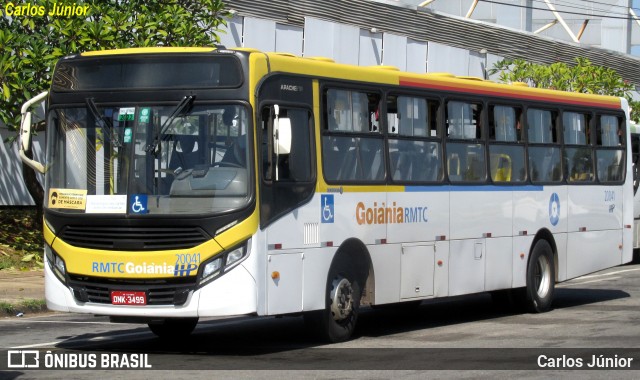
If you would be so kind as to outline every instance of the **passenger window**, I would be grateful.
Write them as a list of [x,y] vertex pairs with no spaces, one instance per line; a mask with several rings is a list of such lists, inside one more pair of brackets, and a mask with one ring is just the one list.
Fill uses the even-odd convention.
[[490,139],[489,152],[489,165],[491,180],[496,183],[507,182],[521,182],[527,180],[524,151],[526,150],[522,138],[522,131],[520,120],[522,112],[520,108],[497,105],[489,107],[489,135]]
[[610,116],[606,115],[604,116],[600,116],[597,125],[597,146],[606,146],[613,147],[618,146],[622,144],[622,130],[620,127],[618,118],[615,116]]
[[380,182],[385,180],[385,167],[383,147],[384,143],[383,136],[380,131],[379,113],[380,97],[379,93],[339,89],[329,89],[325,91],[324,102],[325,108],[324,117],[326,121],[322,140],[323,168],[325,179],[329,181],[366,182]]
[[478,104],[469,103],[457,101],[451,101],[447,103],[447,132],[449,139],[480,139],[481,135],[480,114],[481,106]]
[[329,89],[326,93],[326,129],[331,132],[380,132],[379,123],[379,102],[380,98],[379,94],[345,90]]
[[439,102],[416,97],[389,95],[387,99],[387,114],[389,137],[388,144],[390,168],[390,175],[394,182],[408,183],[413,182],[432,182],[441,181],[444,175],[443,166],[442,147],[438,135],[436,118]]
[[570,112],[563,112],[563,119],[564,141],[565,145],[584,145],[589,144],[588,123],[588,119],[586,115],[580,113]]
[[563,112],[562,118],[563,122],[563,132],[565,146],[564,153],[565,168],[566,172],[565,174],[569,182],[579,182],[592,181],[594,177],[593,151],[590,145],[589,119],[588,115],[575,112]]
[[485,149],[484,143],[478,140],[482,138],[481,117],[481,105],[459,101],[449,101],[446,108],[447,136],[447,164],[449,180],[452,182],[484,182],[486,179],[486,172]]
[[528,141],[531,143],[559,143],[556,125],[556,113],[552,111],[536,109],[529,109],[527,112],[527,123]]
[[528,156],[528,172],[531,178],[534,183],[550,183],[559,182],[563,180],[562,161],[562,151],[559,139],[559,135],[556,120],[558,115],[555,111],[531,108],[527,110],[526,122],[527,138],[529,143]]
[[[597,177],[600,182],[619,182],[623,180],[625,175],[625,157],[623,123],[621,119],[616,116],[610,115],[600,115],[596,120],[596,151]],[[635,181],[634,183],[634,191],[637,189]]]

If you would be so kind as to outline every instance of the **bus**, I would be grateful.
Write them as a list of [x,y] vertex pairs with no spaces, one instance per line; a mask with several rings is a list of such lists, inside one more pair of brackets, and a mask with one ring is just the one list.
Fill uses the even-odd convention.
[[[555,284],[632,260],[633,193],[628,106],[625,99],[530,88],[521,83],[505,84],[442,73],[408,73],[389,66],[364,67],[335,63],[332,59],[219,47],[206,48],[138,48],[88,52],[62,58],[53,71],[51,89],[24,104],[21,128],[21,156],[26,164],[44,174],[44,218],[46,302],[50,310],[110,316],[113,322],[144,322],[159,337],[175,338],[191,334],[199,318],[238,315],[270,316],[301,315],[325,341],[338,342],[351,338],[361,308],[485,292],[511,297],[535,313],[551,309]],[[45,100],[46,104],[46,145],[44,163],[29,158],[31,106]]]
[[640,125],[632,121],[630,123],[630,141],[632,158],[633,188],[634,223],[633,232],[633,262],[640,262],[640,194],[638,194],[638,188],[640,185],[640,161]]

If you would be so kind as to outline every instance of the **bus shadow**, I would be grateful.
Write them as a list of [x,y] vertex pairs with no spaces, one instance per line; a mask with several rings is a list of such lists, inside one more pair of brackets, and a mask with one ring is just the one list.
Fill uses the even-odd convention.
[[[105,352],[141,352],[153,354],[187,356],[254,357],[258,355],[283,354],[289,355],[296,351],[323,346],[306,327],[302,317],[267,317],[261,318],[241,317],[227,320],[206,320],[201,322],[192,335],[178,340],[165,340],[157,338],[146,327],[114,331],[107,333],[68,337],[55,347],[62,349]],[[414,331],[488,320],[497,320],[523,315],[535,316],[522,311],[500,307],[493,303],[490,294],[484,293],[434,300],[425,300],[421,304],[389,306],[382,309],[366,307],[362,308],[353,338],[382,337]],[[583,306],[630,297],[627,292],[610,289],[576,289],[558,288],[556,292],[553,309],[563,309]],[[464,336],[455,336],[453,340],[464,339]]]
[[617,289],[598,289],[576,288],[556,288],[553,305],[554,308],[564,308],[580,306],[630,297],[630,294],[624,291]]
[[[375,309],[362,313],[358,322],[357,336],[378,337],[425,329],[441,327],[486,320],[496,319],[519,315],[527,315],[535,319],[535,314],[528,313],[521,307],[513,305],[508,306],[496,304],[492,301],[491,295],[487,293],[476,294],[454,297],[439,300],[427,300],[412,309],[404,307],[400,303],[395,310],[392,306],[381,310]],[[628,293],[620,290],[612,289],[578,289],[556,288],[552,310],[577,307],[631,297]]]

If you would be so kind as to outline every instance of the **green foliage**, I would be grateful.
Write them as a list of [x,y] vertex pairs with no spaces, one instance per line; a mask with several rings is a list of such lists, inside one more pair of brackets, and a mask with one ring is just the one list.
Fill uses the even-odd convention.
[[[10,16],[3,13],[0,19],[0,121],[15,131],[19,125],[21,104],[28,99],[49,88],[53,68],[58,59],[64,56],[87,51],[120,48],[162,46],[210,46],[219,41],[218,32],[228,14],[221,0],[86,0],[78,6],[89,5],[87,16],[47,16],[55,1],[51,0],[33,0],[28,2],[33,7],[44,6],[44,16]],[[14,2],[15,5],[24,5],[28,3]]]
[[640,102],[633,100],[632,93],[635,89],[632,83],[625,80],[614,70],[606,67],[594,65],[586,58],[575,58],[575,65],[569,65],[558,62],[548,65],[532,63],[519,59],[505,59],[496,63],[489,72],[490,76],[499,73],[498,80],[505,83],[516,82],[524,82],[533,87],[583,93],[617,96],[626,98],[632,110],[631,119],[640,123]]
[[39,225],[36,221],[37,210],[35,208],[13,207],[2,207],[0,210],[0,269],[28,270],[43,267],[43,247],[44,242],[41,229]]
[[0,302],[0,315],[4,314],[12,316],[18,312],[29,313],[44,311],[48,310],[47,309],[45,300],[33,299],[25,299],[14,303],[10,303],[4,301]]

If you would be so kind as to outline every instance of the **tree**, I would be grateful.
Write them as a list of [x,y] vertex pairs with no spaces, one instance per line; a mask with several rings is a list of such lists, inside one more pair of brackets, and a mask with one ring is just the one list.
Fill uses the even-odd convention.
[[[221,0],[91,0],[76,5],[81,8],[88,4],[87,13],[68,17],[49,15],[56,2],[51,0],[35,0],[29,2],[29,9],[21,7],[28,4],[16,2],[3,4],[0,21],[0,121],[16,133],[20,122],[20,108],[24,101],[49,88],[54,65],[61,57],[85,51],[132,47],[169,46],[210,46],[219,41],[218,32],[229,15]],[[42,207],[43,191],[32,169],[23,164],[23,177],[28,190],[38,208]],[[36,132],[43,129],[45,123],[41,122],[31,128]],[[15,141],[17,135],[13,135],[4,142],[9,143]]]
[[559,62],[547,65],[533,63],[518,59],[505,59],[496,63],[489,72],[490,76],[499,72],[498,80],[502,82],[524,82],[533,87],[592,94],[610,95],[626,98],[632,110],[631,119],[637,122],[640,121],[640,102],[634,101],[632,93],[636,90],[631,83],[625,80],[614,70],[606,67],[594,65],[586,58],[575,58],[575,66]]

